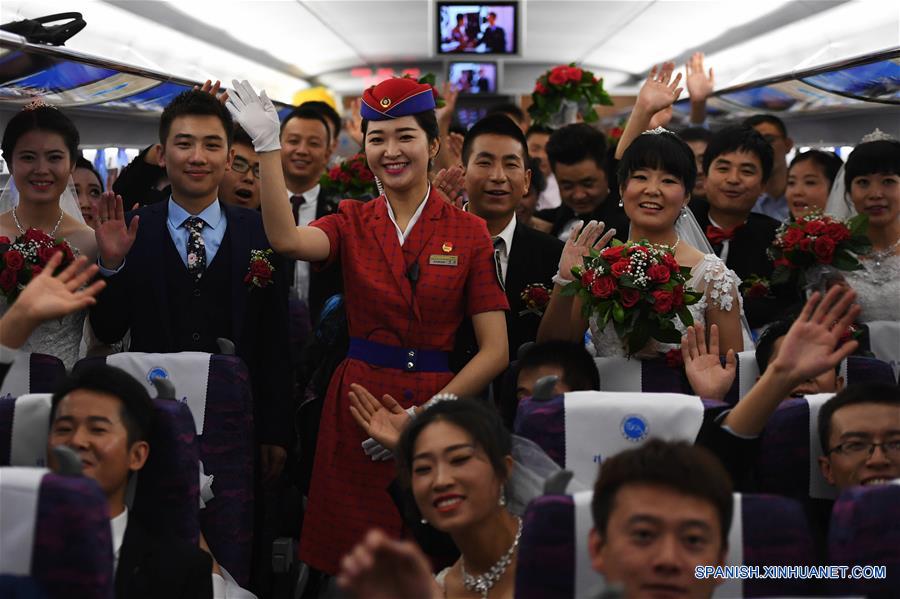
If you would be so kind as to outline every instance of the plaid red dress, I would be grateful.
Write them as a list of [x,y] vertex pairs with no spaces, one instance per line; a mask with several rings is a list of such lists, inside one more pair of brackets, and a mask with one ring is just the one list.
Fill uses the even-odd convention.
[[[498,282],[491,240],[483,220],[446,204],[432,192],[421,215],[401,248],[383,196],[366,203],[343,201],[337,212],[311,223],[328,234],[331,245],[330,262],[340,256],[350,336],[397,347],[451,351],[457,329],[466,315],[508,309],[507,299]],[[345,359],[334,373],[323,408],[309,498],[300,547],[300,558],[313,567],[330,574],[337,573],[340,558],[356,544],[371,527],[378,527],[397,537],[401,530],[400,516],[386,489],[396,474],[394,461],[372,462],[360,446],[366,436],[349,414],[349,384],[360,383],[377,397],[388,393],[405,408],[424,403],[454,378],[450,372],[408,372],[392,368],[380,368],[356,359]],[[420,273],[414,294],[406,273],[414,262],[418,263]],[[456,257],[456,266],[436,263],[451,261]]]

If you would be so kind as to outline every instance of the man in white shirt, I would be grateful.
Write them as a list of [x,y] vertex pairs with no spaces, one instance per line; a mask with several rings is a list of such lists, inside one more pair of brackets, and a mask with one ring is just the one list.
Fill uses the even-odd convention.
[[551,129],[538,125],[532,125],[526,133],[527,147],[529,156],[539,162],[541,172],[546,180],[546,187],[539,197],[535,211],[558,208],[561,204],[561,198],[557,181],[552,171],[547,154],[546,147],[552,133]]
[[68,378],[53,396],[47,449],[63,444],[75,451],[81,459],[84,476],[95,480],[107,498],[112,530],[116,597],[132,599],[166,597],[190,599],[213,596],[212,557],[198,547],[146,527],[138,519],[130,518],[125,502],[126,489],[131,475],[144,467],[150,452],[149,440],[156,411],[144,386],[122,370],[105,365],[92,368],[83,369]]
[[[318,109],[302,105],[288,114],[281,126],[281,156],[285,181],[296,225],[305,226],[319,218],[335,211],[336,203],[323,192],[319,182],[327,167],[333,149],[331,125]],[[308,303],[311,318],[314,323],[323,304],[329,296],[341,292],[339,270],[333,267],[326,272],[311,275],[309,262],[296,261],[291,292],[292,297]]]

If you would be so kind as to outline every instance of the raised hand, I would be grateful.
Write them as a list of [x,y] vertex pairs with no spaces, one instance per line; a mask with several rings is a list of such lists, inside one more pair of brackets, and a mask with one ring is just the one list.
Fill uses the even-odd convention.
[[210,94],[218,99],[223,105],[227,102],[229,95],[227,91],[222,92],[220,96],[219,94],[221,86],[221,82],[218,80],[214,83],[207,79],[202,86],[195,85],[193,88],[194,91],[199,91]]
[[40,323],[82,310],[96,303],[96,297],[105,286],[105,282],[101,280],[85,286],[98,272],[98,265],[87,266],[89,260],[84,255],[78,258],[59,274],[54,274],[62,260],[62,253],[58,252],[48,261],[43,270],[26,285],[4,316],[0,320],[0,343],[10,347],[20,347]]
[[102,266],[111,270],[119,268],[135,241],[139,223],[139,215],[134,215],[130,223],[126,227],[124,215],[123,198],[110,191],[106,191],[101,195],[100,199],[92,203],[92,209],[95,226],[95,236]]
[[692,103],[705,101],[714,91],[714,76],[712,67],[707,73],[704,69],[704,54],[696,51],[686,63],[686,74],[685,83]]
[[679,86],[682,76],[679,72],[673,80],[672,75],[674,71],[674,63],[666,62],[660,66],[654,65],[647,79],[639,92],[636,103],[647,113],[653,115],[667,108],[671,107],[678,98],[683,89]]
[[855,302],[856,294],[850,287],[834,286],[823,296],[817,292],[808,299],[801,313],[789,330],[783,341],[777,356],[770,366],[775,371],[796,384],[815,377],[828,370],[833,369],[845,358],[858,348],[858,341],[852,340],[838,347],[839,342],[846,330],[855,320],[861,309]]
[[449,81],[444,83],[441,89],[441,96],[445,102],[445,106],[436,109],[436,114],[438,122],[449,127],[451,121],[454,113],[459,92]]
[[383,395],[380,401],[365,388],[358,384],[351,384],[351,390],[349,394],[351,414],[365,433],[389,450],[393,450],[396,446],[402,431],[408,425],[410,418],[404,409],[389,395]]
[[363,146],[362,118],[360,109],[361,103],[359,99],[354,99],[351,104],[351,110],[350,117],[345,123],[345,129],[350,137],[361,147]]
[[233,80],[233,96],[229,98],[225,104],[235,120],[253,140],[254,149],[259,153],[280,150],[280,122],[276,109],[264,90],[257,94],[249,82]]
[[391,539],[380,530],[374,529],[369,531],[363,541],[342,558],[336,584],[342,589],[351,592],[353,596],[374,599],[393,599],[399,597],[414,599],[435,599],[445,596],[434,580],[428,560],[417,546],[409,541],[399,541]]
[[710,329],[709,352],[706,347],[704,325],[696,324],[688,328],[682,338],[681,350],[686,374],[694,393],[700,397],[720,400],[724,399],[736,376],[736,357],[733,349],[729,349],[726,355],[726,362],[724,368],[721,364],[719,356],[719,336],[717,324],[711,325]]
[[583,265],[583,258],[589,255],[591,249],[598,250],[606,246],[616,233],[616,229],[611,229],[604,234],[605,223],[592,220],[585,225],[582,220],[574,226],[564,247],[559,264],[559,277],[570,281],[575,279],[571,271],[573,267]]
[[454,166],[439,171],[432,181],[432,185],[445,201],[458,208],[462,209],[462,204],[464,181],[464,172],[462,168],[458,166]]

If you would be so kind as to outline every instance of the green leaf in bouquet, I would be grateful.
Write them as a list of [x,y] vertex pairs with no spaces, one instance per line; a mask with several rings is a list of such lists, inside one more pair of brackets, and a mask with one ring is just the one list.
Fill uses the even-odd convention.
[[686,327],[693,326],[694,322],[693,318],[689,310],[685,307],[681,307],[677,309],[677,314],[683,325]]
[[773,271],[770,281],[772,285],[779,285],[786,284],[790,282],[791,276],[792,271],[788,268],[783,266],[777,266]]
[[616,301],[612,301],[612,313],[614,321],[618,323],[624,323],[625,315],[624,310],[621,304]]
[[641,351],[650,339],[651,335],[650,327],[645,326],[639,326],[634,328],[628,336],[619,336],[623,339],[626,340],[629,356]]
[[565,297],[572,297],[579,293],[583,289],[578,282],[574,281],[562,287],[560,294]]
[[845,243],[848,250],[858,255],[864,255],[871,252],[872,246],[871,242],[865,235],[852,238]]
[[859,261],[849,253],[845,251],[839,251],[834,254],[832,266],[840,270],[847,271],[859,270],[863,268]]
[[[682,333],[675,328],[663,328],[661,327],[654,333],[653,338],[664,343],[675,344],[679,344],[681,341]],[[665,320],[661,322],[667,322],[671,323],[671,321]]]
[[626,328],[624,323],[617,322],[613,320],[614,329],[617,335],[620,339],[624,339],[626,334]]
[[848,228],[852,236],[866,235],[868,224],[868,216],[865,214],[858,214],[847,221]]

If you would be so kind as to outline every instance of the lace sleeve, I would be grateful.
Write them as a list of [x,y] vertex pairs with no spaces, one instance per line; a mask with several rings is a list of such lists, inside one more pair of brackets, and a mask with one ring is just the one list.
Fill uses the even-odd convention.
[[724,262],[716,256],[707,255],[693,270],[691,285],[695,289],[704,293],[705,303],[713,308],[727,312],[731,311],[735,307],[742,309],[742,299],[739,291],[740,279],[732,270],[728,269]]

